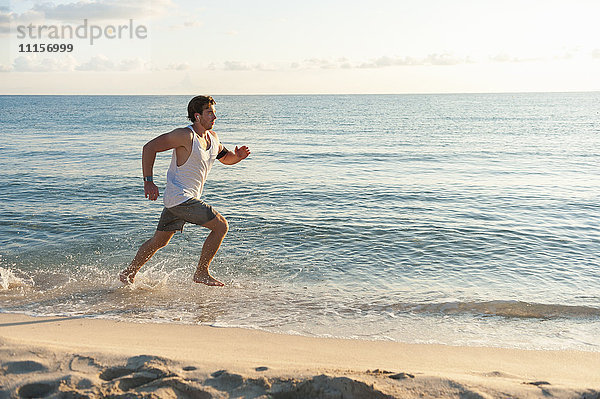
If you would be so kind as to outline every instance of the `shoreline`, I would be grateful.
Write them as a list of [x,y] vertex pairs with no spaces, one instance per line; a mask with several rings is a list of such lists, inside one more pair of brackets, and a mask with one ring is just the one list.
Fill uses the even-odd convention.
[[57,319],[66,320],[103,320],[116,323],[129,323],[137,325],[175,325],[217,329],[252,331],[279,336],[304,337],[309,338],[331,340],[397,343],[401,345],[432,346],[464,348],[483,348],[549,352],[570,352],[595,353],[600,354],[600,349],[593,347],[586,349],[579,347],[541,346],[528,347],[524,344],[518,346],[494,342],[471,344],[473,343],[453,343],[441,342],[433,340],[429,341],[424,340],[415,342],[398,340],[383,336],[371,337],[344,335],[302,333],[294,330],[278,330],[253,326],[236,325],[200,322],[196,324],[176,319],[170,320],[135,319],[125,320],[121,317],[115,318],[92,314],[71,315],[62,313],[46,315],[33,312],[13,311],[0,311],[0,325],[2,315],[14,315],[26,317],[36,320]]
[[179,324],[162,324],[138,323],[80,317],[33,317],[20,314],[0,313],[0,380],[8,397],[24,397],[28,390],[47,390],[47,398],[62,392],[75,392],[82,397],[124,394],[142,397],[296,397],[292,392],[302,392],[309,397],[459,397],[466,395],[477,397],[542,397],[550,394],[554,397],[600,397],[600,353],[568,350],[545,351],[486,347],[457,347],[434,344],[410,344],[387,341],[372,341],[287,335],[254,330]]

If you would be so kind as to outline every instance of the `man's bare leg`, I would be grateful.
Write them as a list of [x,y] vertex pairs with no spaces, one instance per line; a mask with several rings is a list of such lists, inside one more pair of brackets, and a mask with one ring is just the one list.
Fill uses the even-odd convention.
[[143,244],[139,249],[135,257],[129,266],[120,273],[119,278],[125,284],[132,284],[137,273],[146,262],[161,248],[167,245],[175,232],[173,231],[162,231],[156,230],[154,236]]
[[215,218],[203,225],[205,227],[210,229],[211,231],[204,243],[199,263],[193,279],[196,283],[202,283],[211,286],[224,286],[224,284],[212,277],[209,272],[209,268],[210,264],[217,252],[228,230],[228,223],[222,215],[218,214]]

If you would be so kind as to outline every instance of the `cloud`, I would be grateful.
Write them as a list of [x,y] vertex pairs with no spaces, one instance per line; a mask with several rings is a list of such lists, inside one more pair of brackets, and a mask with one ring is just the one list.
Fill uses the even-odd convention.
[[360,65],[361,68],[380,68],[396,66],[423,66],[427,65],[446,66],[465,64],[473,62],[467,57],[460,57],[450,53],[434,53],[428,55],[425,57],[413,57],[409,56],[393,57],[386,56],[376,59],[370,63]]
[[5,34],[10,33],[11,22],[12,18],[11,13],[6,12],[2,9],[0,12],[0,32],[1,34]]
[[467,57],[461,57],[455,56],[449,53],[443,53],[441,54],[431,54],[426,57],[396,56],[382,56],[366,61],[352,61],[345,57],[334,59],[316,59],[318,58],[307,59],[301,62],[294,62],[290,64],[290,68],[297,69],[374,69],[404,66],[441,65],[456,65],[470,63],[474,62]]
[[600,59],[600,49],[594,49],[592,52],[592,58],[596,59]]
[[202,22],[198,21],[186,21],[188,22],[184,22],[183,26],[186,28],[192,28],[199,27],[203,25]]
[[77,63],[74,57],[70,55],[66,55],[65,57],[48,57],[44,58],[40,56],[32,55],[27,55],[25,56],[20,56],[15,59],[12,66],[11,71],[18,72],[66,72],[73,71]]
[[323,69],[350,69],[355,67],[347,57],[341,57],[336,59],[323,59],[315,58],[307,59],[300,63],[296,62],[291,64],[293,69],[301,68],[308,69],[318,68]]
[[364,62],[354,67],[365,69],[382,68],[394,66],[406,66],[417,65],[421,63],[417,59],[410,57],[395,57],[383,56],[367,62]]
[[473,62],[467,57],[461,57],[448,53],[444,53],[440,54],[431,54],[426,57],[423,61],[423,65],[444,65],[444,66],[465,64]]
[[210,63],[209,69],[217,70],[234,71],[271,71],[280,70],[281,68],[274,64],[270,64],[256,63],[254,64],[237,61],[226,61],[221,64]]
[[186,62],[185,63],[175,64],[169,64],[166,69],[169,70],[181,71],[190,70],[191,68],[190,64]]
[[505,53],[499,53],[499,54],[489,57],[489,60],[493,62],[503,63],[508,62],[518,62],[520,61],[516,58],[511,56]]
[[169,30],[174,31],[176,31],[186,29],[191,29],[200,27],[203,25],[202,22],[198,21],[187,21],[180,24],[173,25],[169,26]]
[[516,63],[533,62],[542,61],[545,59],[542,57],[531,57],[525,58],[514,56],[509,55],[505,53],[501,53],[497,55],[489,58],[490,61],[500,63]]
[[80,63],[71,55],[67,55],[64,57],[45,57],[35,54],[16,57],[11,66],[0,65],[0,72],[99,72],[118,72],[147,71],[151,70],[151,64],[138,57],[114,61],[103,55],[98,55],[93,57],[86,62]]
[[[382,56],[368,60],[352,60],[346,57],[332,58],[311,58],[289,62],[252,63],[241,61],[234,61],[230,60],[219,63],[212,63],[207,67],[212,70],[237,71],[274,71],[334,69],[375,69],[414,66],[436,66],[440,67],[473,64],[482,62],[507,63],[513,63],[568,60],[573,59],[577,53],[577,49],[570,49],[554,56],[521,58],[503,53],[485,58],[474,58],[458,55],[449,52],[435,53],[424,56]],[[600,49],[596,49],[593,53],[593,58],[600,58]]]
[[109,71],[114,69],[114,62],[107,57],[103,55],[99,55],[91,58],[88,62],[81,64],[76,67],[76,70],[81,71]]
[[253,67],[249,64],[241,62],[235,61],[225,61],[222,68],[225,70],[230,71],[244,71],[253,70]]
[[434,64],[439,65],[448,65],[461,62],[466,62],[466,60],[459,60],[452,58],[434,55],[426,59],[421,60],[409,57],[399,57],[397,58],[385,56],[381,57],[365,62],[354,62],[345,57],[333,59],[317,58],[311,58],[300,61],[281,63],[274,62],[270,63],[251,63],[240,61],[227,61],[220,63],[210,63],[209,69],[214,70],[237,71],[280,71],[287,70],[346,69],[358,69],[381,68],[397,66]]
[[395,56],[383,56],[366,61],[357,62],[353,62],[344,57],[333,60],[327,59],[308,59],[301,62],[295,62],[291,64],[291,69],[312,69],[316,68],[325,69],[372,69],[405,66],[442,65],[456,65],[470,63],[474,62],[467,57],[459,57],[446,52],[441,54],[431,54],[425,57]]
[[92,57],[89,61],[75,67],[75,71],[83,71],[87,72],[92,71],[100,72],[115,71],[125,72],[136,71],[143,71],[149,69],[149,65],[140,58],[138,57],[129,59],[125,59],[115,62],[103,55],[99,55]]
[[89,1],[80,1],[63,4],[55,4],[51,2],[39,2],[33,5],[33,8],[22,13],[13,12],[7,7],[0,7],[0,35],[5,36],[11,33],[11,25],[45,24],[47,20],[64,21],[81,21],[85,19],[96,20],[116,20],[139,19],[162,16],[167,14],[175,8],[173,0],[154,0],[150,2],[144,2],[133,0],[93,0]]
[[128,59],[121,60],[116,66],[116,71],[142,71],[147,69],[147,65],[141,58],[137,57],[136,58]]
[[174,4],[172,0],[155,0],[148,2],[143,2],[135,0],[95,0],[91,1],[80,1],[72,3],[62,4],[55,4],[48,2],[33,5],[33,11],[41,13],[48,19],[63,21],[73,21],[87,19],[101,20],[118,19],[129,19],[155,17],[165,15],[174,8]]
[[338,66],[334,61],[326,59],[311,58],[305,60],[300,64],[300,68],[305,69],[313,69],[317,68],[324,69],[334,69]]
[[44,15],[39,12],[31,10],[20,14],[6,10],[2,9],[0,12],[0,35],[7,35],[11,33],[11,25],[27,25],[31,23],[42,23],[44,20]]
[[578,49],[574,48],[572,49],[566,50],[559,54],[551,55],[552,54],[534,56],[528,57],[523,57],[513,56],[506,53],[500,53],[494,56],[489,57],[488,60],[495,63],[520,63],[548,61],[562,61],[574,59],[576,55],[580,52]]

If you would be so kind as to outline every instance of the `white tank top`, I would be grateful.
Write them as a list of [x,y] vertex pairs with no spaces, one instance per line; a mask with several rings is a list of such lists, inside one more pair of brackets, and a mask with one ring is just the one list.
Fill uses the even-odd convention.
[[183,165],[177,166],[177,159],[176,150],[173,149],[171,164],[167,172],[167,181],[163,199],[164,205],[168,208],[173,207],[193,198],[199,199],[207,176],[215,160],[219,150],[219,142],[211,132],[209,132],[210,142],[210,147],[206,150],[202,149],[197,135],[190,124],[188,127],[193,133],[192,149],[188,159]]

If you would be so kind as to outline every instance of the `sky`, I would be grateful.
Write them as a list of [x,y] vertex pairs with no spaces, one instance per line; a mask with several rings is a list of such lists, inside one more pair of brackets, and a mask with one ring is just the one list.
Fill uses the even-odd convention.
[[[82,0],[78,1],[0,0],[0,94],[332,94],[596,91],[600,90],[600,0],[376,0],[366,1],[309,0],[288,2],[271,0],[198,2],[190,0]],[[54,46],[58,52],[40,52],[41,44]]]

